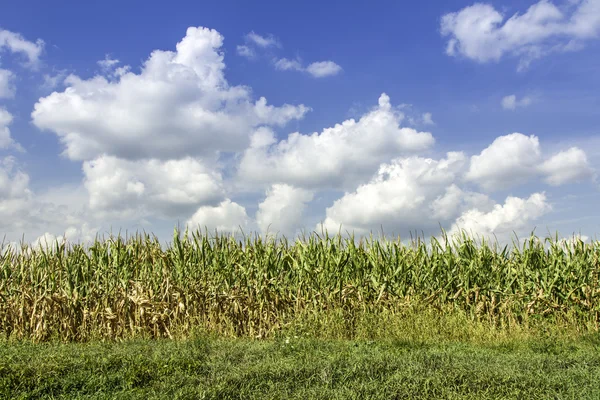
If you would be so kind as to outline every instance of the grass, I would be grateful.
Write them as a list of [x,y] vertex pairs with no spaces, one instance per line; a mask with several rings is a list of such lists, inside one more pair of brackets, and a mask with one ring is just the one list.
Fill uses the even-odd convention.
[[0,348],[0,398],[24,399],[318,399],[597,399],[600,395],[600,337],[572,342],[557,341],[549,338],[533,341],[511,341],[493,344],[413,342],[388,340],[375,341],[321,340],[306,338],[283,337],[269,340],[198,338],[181,341],[163,340],[137,340],[120,343],[40,343],[23,342]]

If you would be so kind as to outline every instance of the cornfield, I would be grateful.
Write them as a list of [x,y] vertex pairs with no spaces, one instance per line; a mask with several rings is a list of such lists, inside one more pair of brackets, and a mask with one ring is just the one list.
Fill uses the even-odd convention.
[[583,330],[598,331],[600,310],[600,242],[584,243],[580,239],[567,244],[556,239],[531,237],[522,244],[502,247],[496,243],[478,242],[464,233],[451,239],[444,235],[442,241],[432,238],[430,242],[417,238],[406,244],[396,240],[319,235],[315,233],[292,242],[284,238],[246,237],[240,240],[233,236],[176,230],[171,243],[164,248],[155,236],[137,233],[129,237],[111,236],[88,245],[55,243],[46,248],[3,248],[0,254],[0,336],[17,339],[83,341],[95,338],[114,339],[133,337],[171,337],[198,329],[218,334],[263,338],[270,336],[297,320],[309,316],[318,319],[334,313],[342,318],[345,335],[352,337],[354,322],[363,315],[402,314],[403,310],[417,305],[436,310],[459,310],[473,320],[486,321],[497,326],[528,324],[543,320],[569,320]]

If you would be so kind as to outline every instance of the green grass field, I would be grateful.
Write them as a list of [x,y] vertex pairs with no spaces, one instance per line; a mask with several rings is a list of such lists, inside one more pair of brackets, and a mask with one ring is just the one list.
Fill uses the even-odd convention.
[[200,339],[180,341],[164,340],[129,341],[122,343],[102,343],[72,344],[46,343],[42,344],[20,343],[0,348],[0,398],[13,399],[248,399],[598,399],[600,395],[600,338],[596,336],[569,343],[549,339],[532,341],[506,342],[494,344],[442,343],[437,344],[399,341],[370,341],[324,340],[285,338],[255,341],[247,339]]
[[3,248],[0,252],[0,398],[393,398],[546,398],[567,399],[600,398],[600,242],[563,241],[533,237],[512,247],[477,241],[465,235],[427,242],[417,239],[407,245],[397,241],[319,236],[315,234],[294,242],[253,237],[237,240],[233,237],[175,233],[172,243],[166,247],[148,234],[98,240],[90,246],[54,244],[45,249]]

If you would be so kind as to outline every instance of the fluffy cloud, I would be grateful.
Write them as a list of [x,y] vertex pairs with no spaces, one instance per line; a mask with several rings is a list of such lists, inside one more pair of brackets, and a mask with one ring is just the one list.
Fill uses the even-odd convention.
[[224,232],[237,232],[240,228],[244,229],[248,227],[250,223],[245,208],[230,200],[226,199],[216,206],[204,206],[199,208],[187,222],[187,226],[191,229],[199,229],[203,230],[206,228],[210,232],[216,229],[219,233]]
[[531,104],[532,101],[530,97],[525,97],[519,100],[518,101],[516,95],[514,95],[504,96],[501,102],[502,107],[507,110],[514,110],[518,107],[525,107]]
[[29,186],[30,179],[28,174],[19,167],[17,161],[14,157],[0,158],[0,230],[10,238],[17,240],[24,234],[29,235],[38,235],[44,232],[53,232],[61,235],[69,229],[71,238],[85,240],[92,230],[85,224],[86,218],[89,222],[93,218],[82,209],[83,202],[79,191],[68,188],[64,190],[58,188],[51,192],[37,194],[32,191]]
[[83,169],[85,176],[84,184],[89,193],[89,203],[91,210],[110,214],[119,213],[124,216],[176,216],[190,214],[200,206],[216,204],[224,198],[220,174],[207,168],[200,161],[190,158],[177,160],[161,161],[156,159],[135,161],[123,160],[109,156],[103,156],[83,164]]
[[191,27],[174,51],[155,50],[144,64],[140,73],[136,74],[123,68],[120,73],[110,77],[96,76],[86,81],[72,74],[65,81],[67,88],[62,92],[56,92],[39,100],[32,113],[33,122],[37,127],[55,132],[65,146],[65,155],[74,160],[89,160],[105,154],[131,159],[148,158],[166,159],[209,154],[219,151],[240,151],[247,146],[251,129],[261,125],[284,125],[291,120],[302,118],[308,110],[304,105],[276,107],[268,105],[264,97],[253,103],[250,97],[250,89],[242,86],[230,86],[225,79],[223,55],[220,51],[223,41],[222,36],[215,30]]
[[383,93],[379,99],[379,106],[356,121],[352,118],[318,133],[304,135],[297,132],[289,135],[287,139],[277,142],[273,133],[265,129],[258,130],[252,137],[250,148],[245,151],[241,159],[238,173],[240,181],[248,183],[286,183],[295,186],[308,188],[325,187],[340,187],[348,184],[354,187],[361,180],[370,177],[382,162],[388,161],[401,154],[426,150],[434,144],[433,136],[427,132],[419,132],[410,128],[399,127],[403,115],[392,108],[389,97]]
[[576,182],[595,177],[595,173],[588,163],[587,157],[584,151],[576,147],[573,147],[567,150],[557,153],[549,159],[542,163],[539,169],[545,176],[545,180],[549,185],[558,186],[567,183]]
[[472,156],[469,170],[466,175],[466,179],[476,183],[486,190],[491,191],[519,185],[524,183],[536,176],[542,176],[549,184],[558,185],[591,177],[594,173],[589,165],[585,154],[581,149],[575,148],[557,154],[546,161],[542,161],[542,154],[538,138],[534,135],[526,136],[520,133],[513,133],[498,138],[478,155]]
[[466,179],[475,182],[485,189],[491,191],[521,184],[527,181],[536,173],[536,169],[541,158],[541,151],[538,138],[534,135],[526,136],[520,133],[513,133],[498,138],[478,155],[472,156],[469,170],[466,175]]
[[0,50],[6,49],[13,53],[21,54],[26,57],[27,61],[26,65],[31,68],[37,68],[39,65],[39,59],[44,47],[44,43],[40,38],[36,42],[32,42],[25,39],[19,34],[6,30],[0,29]]
[[256,217],[257,223],[262,233],[280,233],[288,236],[294,234],[295,229],[302,227],[302,217],[307,203],[313,199],[313,193],[307,190],[298,188],[284,184],[275,184],[267,191],[267,195],[264,201],[260,203]]
[[522,15],[517,13],[508,19],[491,5],[479,3],[466,7],[460,11],[443,15],[441,22],[441,34],[449,38],[445,52],[452,56],[461,55],[482,63],[499,60],[506,55],[511,55],[519,58],[519,69],[526,68],[532,60],[542,57],[552,52],[561,52],[578,50],[582,47],[585,40],[596,38],[600,32],[600,3],[596,0],[588,0],[574,1],[562,10],[549,1],[542,0],[532,6]]
[[326,218],[323,224],[329,232],[337,232],[341,224],[342,230],[354,231],[358,234],[363,234],[371,230],[377,230],[381,226],[388,230],[407,232],[412,229],[434,229],[438,227],[438,223],[456,216],[466,200],[471,203],[482,203],[477,196],[465,196],[461,190],[452,184],[459,177],[466,163],[466,156],[459,152],[450,152],[445,158],[440,160],[418,157],[398,158],[387,164],[383,164],[375,176],[371,181],[358,187],[355,192],[346,194],[326,210]]
[[10,130],[8,126],[12,123],[13,117],[9,112],[4,109],[0,107],[0,149],[4,149],[13,148],[19,151],[23,150],[21,146],[12,139]]
[[28,203],[32,196],[29,186],[29,176],[21,170],[17,168],[15,157],[5,157],[0,159],[0,221],[4,221],[0,225],[5,228],[4,224],[13,222],[11,217],[20,213],[26,209]]
[[508,196],[503,205],[496,204],[491,211],[485,212],[476,209],[472,209],[462,214],[452,226],[448,233],[453,234],[457,233],[463,230],[472,235],[478,235],[489,238],[493,235],[502,235],[498,239],[502,241],[508,241],[513,230],[518,231],[524,228],[528,228],[531,223],[551,210],[551,206],[548,202],[544,193],[536,193],[525,199]]
[[52,251],[57,244],[61,246],[64,242],[68,245],[77,243],[84,244],[89,244],[94,241],[98,232],[97,228],[90,227],[86,222],[79,227],[69,226],[63,233],[56,235],[47,231],[31,242],[31,249],[40,249]]

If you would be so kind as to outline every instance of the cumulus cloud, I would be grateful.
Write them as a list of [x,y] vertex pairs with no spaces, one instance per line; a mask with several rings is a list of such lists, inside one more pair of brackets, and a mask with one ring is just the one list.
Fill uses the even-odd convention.
[[258,210],[256,216],[256,221],[262,233],[280,233],[287,236],[294,234],[296,229],[302,227],[302,222],[303,213],[306,207],[306,203],[312,201],[314,195],[312,191],[294,187],[286,184],[275,184],[267,191],[267,195],[264,201],[259,204]]
[[38,250],[51,251],[58,245],[58,246],[62,245],[65,241],[65,236],[57,236],[49,232],[45,232],[44,234],[36,238],[31,244],[31,248],[34,250]]
[[488,200],[466,195],[457,187],[453,186],[454,181],[459,177],[466,163],[466,156],[460,152],[450,152],[444,159],[434,160],[429,158],[413,157],[395,159],[391,163],[382,165],[376,175],[367,183],[360,186],[353,193],[347,193],[326,210],[326,217],[323,223],[324,228],[331,232],[337,232],[339,228],[360,234],[375,230],[382,226],[388,230],[407,232],[412,229],[434,229],[438,227],[438,223],[456,216],[466,199],[471,204],[481,204]]
[[517,95],[509,95],[502,98],[501,104],[504,110],[514,110],[518,107],[525,107],[531,104],[532,101],[530,97],[524,97],[518,100],[516,96]]
[[448,221],[455,217],[457,212],[462,212],[474,208],[485,212],[491,209],[495,203],[491,198],[484,194],[461,189],[456,183],[453,183],[447,187],[444,193],[436,197],[431,203],[429,207],[431,217],[439,221]]
[[16,89],[13,83],[15,76],[11,71],[4,69],[0,69],[0,98],[11,98],[15,96]]
[[513,232],[529,228],[531,223],[550,211],[552,207],[547,201],[545,193],[535,193],[526,199],[511,196],[507,197],[503,205],[498,204],[494,206],[492,210],[487,212],[481,211],[477,209],[472,209],[462,214],[456,221],[448,232],[451,235],[464,230],[469,234],[489,238],[493,235],[500,236],[499,241],[507,241]]
[[593,170],[589,165],[585,153],[582,149],[575,148],[559,153],[547,160],[543,161],[539,140],[535,135],[527,136],[520,133],[513,133],[498,138],[478,155],[471,156],[470,167],[465,176],[467,180],[474,182],[484,189],[490,191],[502,189],[522,184],[537,176],[543,177],[548,184],[559,185],[570,182],[578,181],[593,176]]
[[391,107],[388,95],[382,94],[379,99],[379,106],[356,121],[351,119],[310,135],[304,135],[297,132],[291,134],[285,139],[278,142],[273,132],[267,129],[259,129],[253,135],[250,146],[241,157],[238,175],[239,181],[249,183],[285,183],[304,188],[342,187],[345,183],[354,187],[357,183],[373,174],[381,163],[403,154],[423,151],[428,149],[435,143],[432,134],[400,126],[403,115]]
[[200,206],[218,204],[224,197],[221,174],[206,167],[199,161],[191,158],[163,161],[154,159],[148,160],[124,160],[109,156],[103,156],[83,164],[83,170],[85,177],[84,184],[89,193],[89,206],[92,211],[131,217],[156,216],[176,216],[190,214]]
[[19,151],[23,151],[22,147],[16,142],[12,139],[9,126],[12,122],[13,118],[12,114],[0,107],[0,149],[6,149],[13,148]]
[[27,60],[26,66],[35,69],[39,66],[40,61],[39,59],[43,51],[44,43],[40,38],[36,42],[32,42],[25,39],[20,34],[6,30],[0,29],[0,51],[5,49],[11,52],[23,55]]
[[247,215],[245,208],[238,204],[227,199],[216,206],[204,206],[199,208],[187,222],[187,226],[191,229],[198,229],[212,231],[216,229],[219,233],[224,232],[237,232],[238,230],[247,228],[250,224],[250,220]]
[[64,233],[56,234],[50,232],[46,232],[31,242],[31,248],[35,250],[41,249],[45,251],[50,251],[63,244],[69,245],[72,244],[91,244],[95,239],[98,232],[98,228],[91,227],[88,223],[84,223],[80,226],[70,226],[64,230]]
[[218,151],[239,151],[247,147],[251,130],[257,126],[268,125],[282,126],[291,120],[302,118],[309,109],[303,105],[275,107],[267,104],[265,97],[252,102],[250,88],[229,85],[224,76],[225,66],[221,49],[223,37],[214,29],[188,27],[186,35],[176,46],[176,51],[155,50],[145,62],[139,75],[122,68],[118,74],[110,77],[98,76],[85,80],[73,75],[66,78],[67,88],[62,92],[56,92],[39,100],[32,113],[33,122],[37,127],[55,132],[65,147],[65,153],[71,160],[89,160],[107,154],[129,159],[152,158],[164,159],[213,154]]
[[13,215],[17,214],[22,211],[26,204],[31,198],[32,194],[29,188],[29,176],[21,170],[17,168],[15,157],[8,157],[0,158],[0,220],[5,221],[11,221]]
[[600,3],[596,0],[584,0],[572,2],[570,6],[560,8],[547,0],[542,0],[528,8],[524,14],[516,13],[508,18],[489,4],[477,3],[455,12],[444,15],[441,20],[441,32],[444,37],[449,37],[445,52],[451,56],[461,55],[481,63],[500,60],[505,54],[519,58],[519,69],[527,68],[531,61],[553,52],[575,51],[582,48],[586,40],[597,38],[600,32]]
[[466,175],[466,179],[476,183],[486,190],[491,191],[521,184],[527,182],[536,173],[536,169],[541,158],[539,139],[535,135],[527,136],[517,132],[497,138],[478,155],[472,156],[469,170]]
[[[30,235],[38,235],[44,232],[64,233],[69,227],[73,238],[79,237],[84,238],[86,232],[81,229],[88,229],[84,224],[93,218],[80,207],[85,206],[78,191],[71,188],[64,190],[57,188],[52,192],[44,193],[34,193],[30,187],[30,176],[22,170],[14,157],[9,157],[0,158],[0,230],[10,238],[17,239],[21,238],[23,234]],[[74,234],[79,232],[79,236]]]
[[535,193],[528,198],[508,197],[503,204],[498,204],[486,194],[459,187],[462,182],[475,180],[482,188],[493,190],[527,180],[535,176],[543,177],[551,186],[588,178],[594,173],[587,163],[585,155],[579,148],[573,148],[559,153],[542,163],[538,137],[513,134],[498,138],[479,155],[473,156],[469,163],[467,157],[461,152],[451,152],[443,159],[437,160],[415,156],[395,159],[381,166],[378,172],[370,181],[359,186],[356,190],[346,193],[327,209],[323,225],[329,232],[336,232],[340,229],[362,235],[383,227],[387,233],[404,233],[418,229],[433,235],[441,226],[449,226],[452,234],[464,228],[471,233],[484,235],[503,234],[502,240],[508,240],[513,230],[529,229],[534,221],[552,210],[545,193]]
[[569,149],[558,153],[542,163],[539,169],[545,176],[545,180],[549,185],[558,186],[567,183],[577,182],[595,177],[595,173],[588,163],[587,157],[584,151],[576,147],[573,147]]

